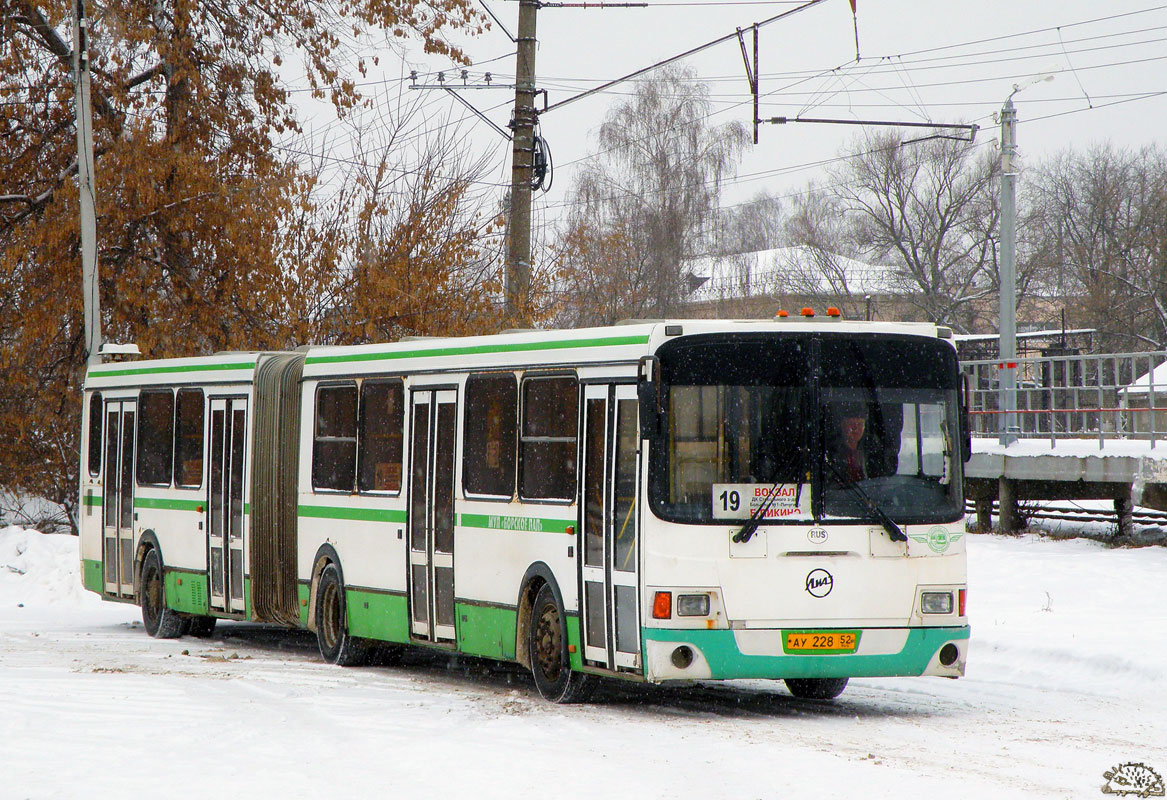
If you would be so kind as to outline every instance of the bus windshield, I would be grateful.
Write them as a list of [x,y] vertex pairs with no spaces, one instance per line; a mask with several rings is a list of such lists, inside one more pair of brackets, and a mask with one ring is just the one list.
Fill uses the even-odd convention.
[[897,523],[950,522],[963,514],[956,358],[947,343],[915,337],[848,336],[835,334],[700,336],[661,347],[660,356],[666,418],[662,437],[653,449],[650,494],[653,511],[665,520],[694,523],[733,522],[760,516],[765,525],[814,521],[878,523],[881,512]]

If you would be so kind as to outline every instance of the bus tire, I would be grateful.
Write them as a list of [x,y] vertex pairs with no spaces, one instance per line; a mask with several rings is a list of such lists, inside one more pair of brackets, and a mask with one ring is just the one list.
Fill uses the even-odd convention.
[[144,628],[152,638],[177,638],[184,633],[186,620],[177,612],[166,606],[162,564],[157,549],[151,548],[144,557],[140,573],[140,603]]
[[323,569],[319,579],[315,617],[317,637],[320,653],[326,662],[340,666],[356,666],[365,663],[367,650],[364,644],[348,634],[344,589],[340,571],[334,563],[329,563]]
[[213,633],[215,629],[217,621],[216,617],[204,616],[193,616],[188,618],[189,624],[188,634],[199,638],[209,638]]
[[822,700],[829,700],[838,697],[844,690],[848,683],[849,678],[813,678],[795,679],[791,678],[783,680],[791,694],[799,699]]
[[571,703],[586,702],[595,687],[590,675],[571,671],[569,661],[563,612],[550,585],[545,583],[538,591],[532,609],[530,622],[528,627],[530,667],[537,690],[543,698],[555,703]]

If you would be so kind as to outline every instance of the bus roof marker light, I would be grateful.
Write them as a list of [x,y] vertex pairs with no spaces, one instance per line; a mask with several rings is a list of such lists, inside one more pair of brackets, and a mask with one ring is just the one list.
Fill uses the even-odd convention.
[[831,306],[826,309],[826,316],[834,318],[841,318],[842,316],[841,311],[837,307]]
[[788,312],[782,309],[779,309],[776,314],[776,317],[782,319],[788,318],[789,315]]
[[663,591],[657,591],[654,596],[652,611],[652,615],[654,619],[671,619],[671,592]]
[[800,311],[801,316],[810,318],[815,316],[815,313],[813,309],[809,307],[803,307]]

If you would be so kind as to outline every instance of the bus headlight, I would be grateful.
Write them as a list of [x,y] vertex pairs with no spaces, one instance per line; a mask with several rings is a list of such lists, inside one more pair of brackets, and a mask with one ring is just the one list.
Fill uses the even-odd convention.
[[921,612],[924,614],[951,614],[953,609],[953,597],[951,592],[923,592],[921,595]]
[[678,595],[677,600],[677,616],[708,616],[710,608],[710,597],[706,594],[694,594],[692,595]]

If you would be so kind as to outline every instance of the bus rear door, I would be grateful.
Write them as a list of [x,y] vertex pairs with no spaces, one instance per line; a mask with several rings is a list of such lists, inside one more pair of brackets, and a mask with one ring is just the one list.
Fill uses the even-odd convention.
[[105,448],[103,487],[104,545],[103,550],[104,592],[109,595],[131,597],[134,593],[133,559],[134,551],[134,484],[136,400],[112,400],[106,403]]

